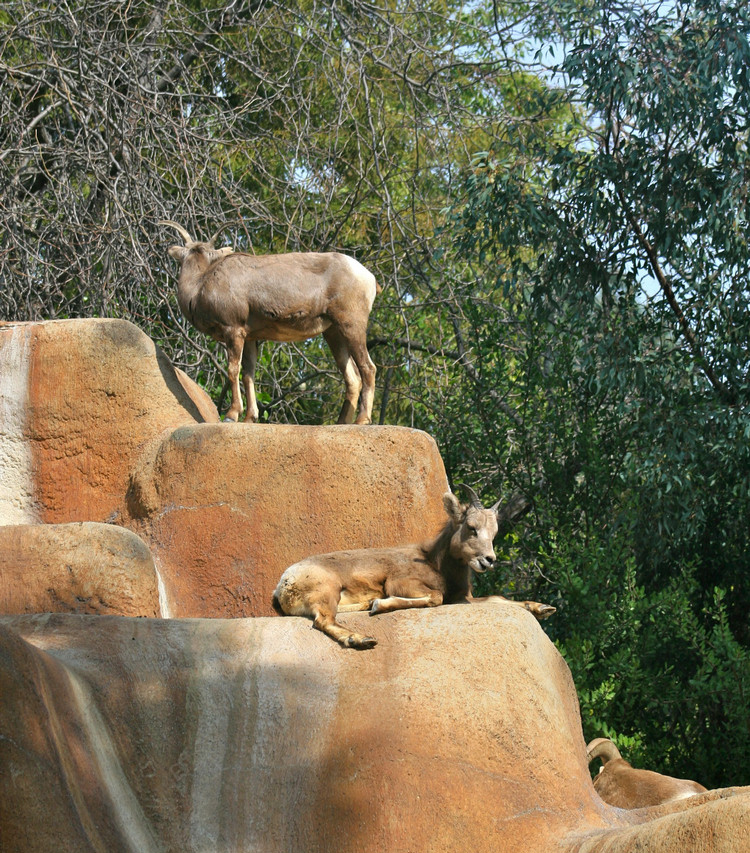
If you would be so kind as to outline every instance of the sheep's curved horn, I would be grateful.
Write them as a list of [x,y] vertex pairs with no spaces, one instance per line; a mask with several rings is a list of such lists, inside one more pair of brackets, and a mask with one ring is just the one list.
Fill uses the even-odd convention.
[[603,764],[610,760],[619,759],[622,757],[616,745],[609,738],[598,738],[591,741],[587,747],[587,758],[588,764],[596,758],[601,758]]
[[224,230],[230,227],[235,224],[237,224],[236,221],[228,221],[221,226],[206,243],[211,248],[215,247],[215,242]]
[[178,231],[183,238],[186,246],[190,243],[194,243],[195,242],[190,234],[182,226],[175,222],[170,220],[161,220],[156,224],[169,226],[173,228]]
[[470,501],[472,506],[477,509],[483,509],[482,504],[477,494],[472,488],[465,484],[460,484],[460,487],[464,489],[468,493],[470,497]]

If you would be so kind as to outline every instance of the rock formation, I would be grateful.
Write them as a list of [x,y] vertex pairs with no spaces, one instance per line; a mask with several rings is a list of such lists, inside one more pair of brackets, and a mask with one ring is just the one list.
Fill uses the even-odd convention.
[[166,357],[143,332],[129,322],[115,320],[67,321],[0,325],[0,463],[6,474],[0,494],[0,523],[110,521],[122,506],[131,471],[146,447],[168,429],[206,419],[220,420],[207,394],[185,377],[183,382]]
[[131,323],[118,320],[84,320],[0,325],[0,514],[0,524],[98,522],[125,527],[139,535],[151,550],[161,585],[160,615],[178,617],[272,615],[271,594],[285,567],[311,552],[419,541],[432,535],[443,523],[442,493],[449,487],[435,441],[422,432],[398,427],[303,427],[221,423],[209,396],[172,365],[151,340]]
[[384,427],[288,427],[220,424],[213,403],[135,327],[121,320],[0,325],[0,613],[0,814],[2,853],[200,851],[305,851],[419,851],[538,853],[744,853],[750,843],[750,788],[713,791],[678,803],[625,813],[602,802],[590,782],[576,696],[568,668],[531,614],[500,602],[381,614],[348,613],[341,620],[377,636],[379,646],[363,653],[342,649],[299,618],[265,618],[272,589],[285,566],[310,552],[420,540],[442,525],[445,473],[434,441],[418,431]]
[[79,522],[66,524],[0,525],[0,614],[49,612],[156,617],[160,614],[158,578],[151,552],[141,538],[130,531],[118,526],[93,522]]
[[216,851],[406,853],[425,851],[529,853],[650,850],[666,853],[745,851],[750,828],[750,789],[708,793],[671,809],[630,813],[609,807],[596,795],[588,774],[577,701],[569,670],[532,615],[506,604],[480,604],[381,615],[345,614],[348,623],[378,635],[379,645],[368,653],[343,650],[299,618],[152,620],[62,615],[17,616],[0,618],[3,702],[0,706],[0,760],[6,771],[0,779],[0,824],[4,837],[25,839],[8,852],[59,851]]

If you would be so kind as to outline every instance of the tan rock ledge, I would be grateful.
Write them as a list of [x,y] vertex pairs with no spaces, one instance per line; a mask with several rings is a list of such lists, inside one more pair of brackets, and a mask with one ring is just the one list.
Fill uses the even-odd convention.
[[285,568],[305,556],[334,550],[393,545],[423,541],[436,533],[446,521],[441,497],[449,487],[436,441],[422,431],[399,427],[357,426],[275,426],[251,424],[196,424],[179,428],[166,435],[142,457],[133,472],[122,524],[136,531],[148,543],[157,560],[169,604],[169,615],[184,617],[226,617],[272,615],[271,595]]
[[364,652],[343,649],[299,618],[148,620],[61,615],[0,617],[0,830],[4,853],[87,853],[95,851],[261,851],[265,853],[575,853],[635,853],[746,853],[750,819],[750,788],[713,792],[675,805],[629,813],[607,806],[595,793],[587,768],[577,700],[569,670],[532,615],[508,604],[490,603],[397,612],[374,617],[361,613],[343,614],[347,623],[378,636],[379,645]]

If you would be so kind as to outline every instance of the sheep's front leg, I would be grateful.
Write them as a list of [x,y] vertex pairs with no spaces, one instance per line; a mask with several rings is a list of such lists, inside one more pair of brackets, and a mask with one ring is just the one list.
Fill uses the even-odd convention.
[[479,598],[472,598],[471,601],[476,603],[489,602],[502,602],[522,607],[530,612],[540,621],[550,617],[556,612],[556,608],[553,606],[533,601],[518,601],[510,599],[500,595],[493,595]]
[[550,617],[556,612],[556,608],[553,606],[533,601],[524,601],[518,603],[530,612],[540,621]]
[[370,611],[371,615],[403,609],[431,607],[442,605],[443,597],[442,593],[416,581],[408,582],[402,580],[396,583],[386,582],[385,586],[386,598],[374,599]]
[[257,344],[255,340],[246,340],[242,356],[242,365],[243,383],[245,388],[246,402],[246,412],[244,420],[248,422],[257,422],[259,415],[259,410],[255,393],[254,376],[257,360]]
[[231,388],[231,406],[224,417],[224,421],[233,422],[238,421],[242,408],[242,401],[239,378],[241,360],[245,342],[243,333],[236,333],[226,343],[228,359],[228,376]]

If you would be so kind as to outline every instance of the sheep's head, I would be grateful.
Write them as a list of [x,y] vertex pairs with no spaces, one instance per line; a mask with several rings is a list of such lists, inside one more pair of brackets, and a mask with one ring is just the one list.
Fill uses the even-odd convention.
[[447,492],[443,498],[444,506],[455,526],[450,545],[450,552],[453,557],[461,561],[475,572],[482,573],[492,566],[496,558],[493,541],[498,531],[498,521],[496,511],[499,503],[489,509],[484,508],[475,492],[465,485],[464,487],[471,497],[469,504],[461,504],[453,493]]
[[175,245],[168,248],[168,255],[182,264],[191,253],[203,255],[208,262],[232,253],[233,249],[229,246],[216,249],[214,244],[219,236],[231,223],[225,223],[208,241],[204,242],[194,240],[188,231],[172,220],[162,220],[157,223],[174,228],[183,238],[184,246]]

